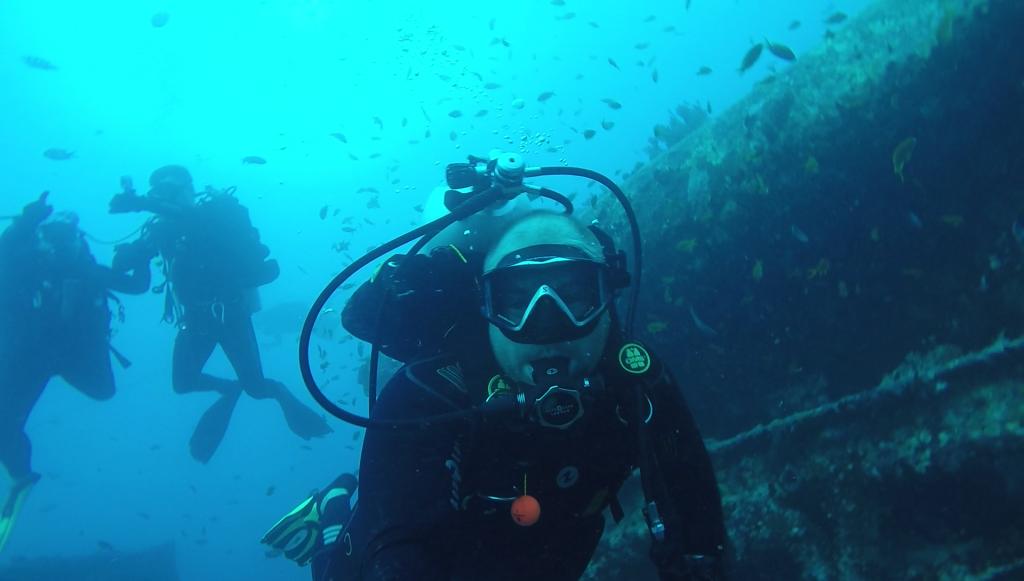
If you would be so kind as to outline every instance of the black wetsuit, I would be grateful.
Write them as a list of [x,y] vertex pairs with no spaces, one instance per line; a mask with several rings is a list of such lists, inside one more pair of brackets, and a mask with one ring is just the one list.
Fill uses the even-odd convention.
[[[430,424],[413,430],[368,429],[360,469],[360,498],[344,535],[315,559],[316,581],[450,580],[576,580],[585,571],[605,526],[602,513],[639,462],[633,406],[638,381],[653,405],[647,431],[650,450],[656,464],[654,494],[665,519],[667,538],[651,553],[663,579],[720,579],[725,535],[719,492],[709,457],[678,386],[656,358],[643,377],[624,372],[616,358],[621,342],[612,341],[593,377],[592,394],[586,397],[584,417],[564,431],[515,418]],[[491,360],[444,355],[406,365],[385,387],[372,413],[378,419],[424,418],[479,403],[495,373]],[[510,500],[523,494],[524,478],[527,492],[541,503],[541,519],[531,527],[520,527],[510,517]],[[718,562],[697,576],[684,555],[707,555]]]
[[[160,213],[148,223],[141,237],[133,243],[119,247],[114,263],[115,268],[148,262],[158,254],[162,256],[168,282],[166,320],[176,320],[179,328],[174,347],[172,374],[173,389],[179,393],[206,391],[220,392],[221,397],[202,417],[191,440],[191,452],[196,459],[205,462],[211,458],[226,431],[234,407],[242,390],[255,398],[274,398],[279,402],[292,431],[306,439],[327,434],[330,430],[321,417],[299,402],[282,383],[265,377],[251,318],[258,305],[256,289],[275,280],[279,274],[278,262],[268,259],[269,249],[260,242],[258,231],[252,225],[246,208],[230,195],[208,196],[197,205]],[[202,372],[217,345],[223,349],[238,379],[230,380]]]
[[59,375],[69,384],[90,398],[104,400],[114,397],[115,384],[110,358],[110,311],[107,303],[110,291],[136,294],[146,291],[149,278],[138,269],[128,275],[97,264],[82,241],[81,251],[71,257],[43,250],[39,245],[38,221],[22,215],[0,237],[0,411],[0,460],[14,480],[31,475],[31,444],[24,430],[28,416],[51,378]]

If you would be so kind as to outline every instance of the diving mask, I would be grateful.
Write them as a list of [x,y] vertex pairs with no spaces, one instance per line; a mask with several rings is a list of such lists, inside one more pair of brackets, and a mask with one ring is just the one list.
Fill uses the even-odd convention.
[[600,316],[608,308],[613,296],[608,267],[575,247],[564,245],[537,245],[509,255],[500,261],[496,267],[482,276],[483,310],[484,317],[511,340],[518,343],[547,344],[578,339],[589,334]]

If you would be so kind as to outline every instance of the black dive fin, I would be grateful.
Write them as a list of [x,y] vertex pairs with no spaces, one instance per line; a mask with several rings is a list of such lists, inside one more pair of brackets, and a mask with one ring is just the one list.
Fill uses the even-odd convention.
[[190,451],[193,458],[202,463],[207,463],[216,451],[225,435],[233,412],[242,392],[239,388],[229,393],[223,394],[201,417],[197,424],[190,441]]

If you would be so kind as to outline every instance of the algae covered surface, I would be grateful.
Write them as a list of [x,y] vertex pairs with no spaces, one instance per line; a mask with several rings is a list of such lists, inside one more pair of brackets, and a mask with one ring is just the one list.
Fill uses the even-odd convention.
[[[709,441],[722,487],[736,579],[1009,579],[1024,574],[1021,453],[1024,418],[1024,367],[1019,349],[984,350],[1024,331],[1024,250],[1019,217],[1024,213],[1024,61],[1017,36],[1024,22],[1024,4],[1011,1],[880,0],[814,52],[759,85],[745,100],[680,139],[633,173],[626,185],[647,236],[641,334],[680,370],[686,395]],[[644,558],[648,541],[642,520],[634,515],[610,531],[589,575],[595,580],[645,572],[622,564]],[[621,229],[612,207],[599,207],[599,218]],[[909,370],[899,389],[885,389]]]

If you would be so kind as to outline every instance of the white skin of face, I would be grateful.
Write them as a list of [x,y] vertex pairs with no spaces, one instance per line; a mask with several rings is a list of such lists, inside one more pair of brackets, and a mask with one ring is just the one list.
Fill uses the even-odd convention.
[[[565,357],[569,359],[569,377],[579,378],[593,371],[602,355],[611,327],[610,314],[606,312],[599,319],[592,333],[585,337],[571,341],[540,345],[516,343],[506,338],[496,326],[490,324],[488,330],[491,346],[496,359],[506,375],[517,382],[532,384],[532,361],[550,357]],[[596,260],[603,261],[603,249],[592,233],[578,222],[563,215],[550,212],[538,212],[523,219],[509,229],[501,238],[485,259],[484,270],[492,269],[503,257],[514,254],[516,250],[538,244],[549,243],[570,245],[580,249]]]
[[566,357],[570,361],[568,373],[571,378],[584,377],[593,371],[600,359],[610,332],[610,315],[606,312],[600,318],[591,334],[579,339],[551,344],[526,344],[516,343],[505,337],[499,329],[493,325],[489,325],[488,332],[493,353],[505,375],[519,383],[532,384],[533,371],[532,362],[542,358],[557,357]]

